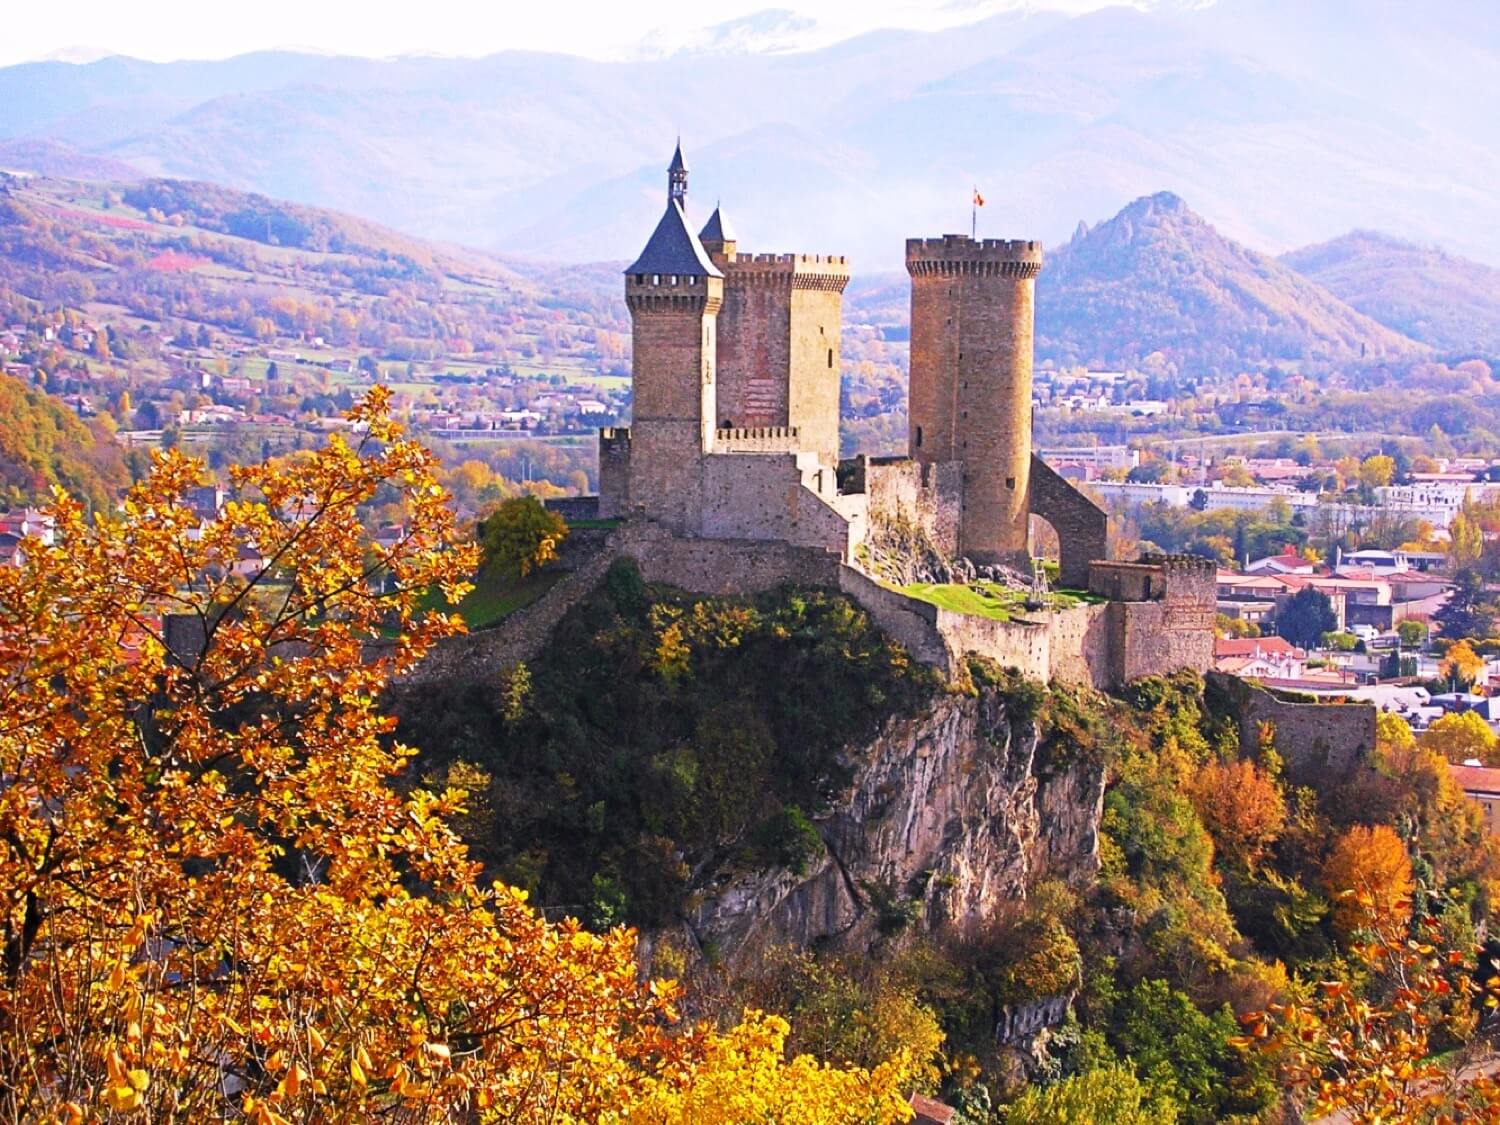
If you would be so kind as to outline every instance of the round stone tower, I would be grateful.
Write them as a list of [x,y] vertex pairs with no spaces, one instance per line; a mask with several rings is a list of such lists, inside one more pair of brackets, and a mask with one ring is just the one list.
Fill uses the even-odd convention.
[[1028,540],[1034,299],[1034,280],[1042,265],[1042,246],[1036,241],[976,240],[958,234],[936,239],[908,239],[905,262],[911,277],[909,440],[911,456],[924,464],[961,461],[963,486],[960,552],[975,561],[1027,564]]

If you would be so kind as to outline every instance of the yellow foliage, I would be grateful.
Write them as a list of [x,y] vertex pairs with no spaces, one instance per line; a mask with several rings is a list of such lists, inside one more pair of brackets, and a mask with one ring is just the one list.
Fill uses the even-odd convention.
[[1413,884],[1411,864],[1405,845],[1392,829],[1382,823],[1371,827],[1357,825],[1345,831],[1339,838],[1324,865],[1323,883],[1334,903],[1334,926],[1347,939],[1360,930],[1378,929],[1397,924],[1410,916]]
[[786,1061],[782,1051],[790,1027],[781,1018],[749,1011],[741,1025],[709,1044],[703,1060],[687,1080],[664,1079],[632,1108],[603,1115],[600,1122],[641,1125],[824,1125],[839,1122],[903,1122],[914,1115],[903,1093],[918,1068],[904,1053],[872,1070],[832,1068],[805,1054]]
[[1500,741],[1488,725],[1475,711],[1446,714],[1433,721],[1420,737],[1420,746],[1444,757],[1449,762],[1459,764],[1471,759],[1478,759],[1486,765],[1495,765],[1500,758]]
[[[381,387],[352,413],[369,431],[357,447],[335,435],[321,451],[235,472],[238,497],[201,533],[187,497],[203,480],[202,464],[169,451],[119,508],[87,517],[79,502],[56,499],[57,545],[27,551],[24,567],[0,569],[0,899],[8,937],[0,984],[0,1120],[75,1120],[129,1113],[154,1121],[509,1121],[710,1120],[685,1107],[675,1119],[641,1109],[715,1105],[711,1090],[811,1110],[781,1120],[896,1121],[904,1059],[868,1072],[780,1061],[778,1028],[755,1020],[723,1037],[678,1020],[675,984],[638,981],[633,933],[589,934],[571,920],[548,925],[513,887],[476,888],[477,868],[448,824],[466,804],[461,788],[399,790],[391,781],[411,757],[375,704],[388,681],[461,626],[454,615],[422,607],[431,588],[461,597],[477,551],[460,541],[430,453],[401,436]],[[357,510],[381,489],[400,495],[409,533],[388,551],[368,548]],[[271,565],[247,580],[231,573],[241,548],[252,544]],[[479,787],[484,775],[459,763],[446,780]],[[163,621],[171,613],[179,626],[169,644]]]

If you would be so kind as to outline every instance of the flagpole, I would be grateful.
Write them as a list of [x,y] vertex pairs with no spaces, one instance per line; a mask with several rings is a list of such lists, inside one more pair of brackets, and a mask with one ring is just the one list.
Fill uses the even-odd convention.
[[971,192],[971,240],[977,240],[977,202],[978,198],[977,185],[974,185]]

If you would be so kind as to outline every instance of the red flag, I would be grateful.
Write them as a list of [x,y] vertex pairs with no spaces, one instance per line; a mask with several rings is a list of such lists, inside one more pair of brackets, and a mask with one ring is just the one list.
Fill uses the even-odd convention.
[[977,207],[985,205],[985,200],[976,187],[973,193],[973,204]]

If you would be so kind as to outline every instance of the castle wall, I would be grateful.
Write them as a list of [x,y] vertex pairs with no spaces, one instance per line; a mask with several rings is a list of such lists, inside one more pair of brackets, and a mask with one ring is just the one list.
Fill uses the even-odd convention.
[[1058,474],[1039,457],[1033,454],[1031,460],[1029,510],[1049,523],[1058,535],[1060,554],[1060,583],[1067,588],[1082,589],[1088,588],[1090,562],[1108,558],[1108,519],[1104,509]]
[[598,476],[599,482],[599,515],[603,518],[620,518],[630,511],[629,487],[631,463],[631,429],[622,427],[612,427],[599,430]]
[[780,542],[675,538],[653,527],[629,528],[619,540],[619,552],[635,558],[646,581],[671,585],[691,592],[710,595],[751,595],[789,584],[838,589],[840,560],[827,552]]
[[959,532],[962,515],[962,465],[955,462],[921,462],[909,459],[875,459],[860,457],[854,466],[852,487],[868,496],[868,512],[871,523],[901,524],[911,523],[921,527],[934,547],[949,559],[959,554]]
[[1261,725],[1267,722],[1274,727],[1276,748],[1286,761],[1290,779],[1303,784],[1316,777],[1325,785],[1329,779],[1345,776],[1370,763],[1375,744],[1377,708],[1369,702],[1328,703],[1291,701],[1240,678],[1214,672],[1207,676],[1210,701],[1231,711],[1238,726],[1241,753],[1249,757],[1258,751]]
[[791,271],[780,274],[749,270],[740,262],[720,264],[725,273],[725,300],[718,317],[718,366],[717,425],[741,428],[788,427],[788,375],[791,359]]
[[1029,547],[1029,483],[1031,468],[1031,395],[1035,274],[1042,268],[1039,242],[976,241],[952,234],[941,239],[907,241],[907,265],[911,278],[910,434],[912,455],[920,460],[964,462],[964,502],[961,553],[980,562],[1025,563]]
[[715,261],[725,273],[725,295],[718,326],[719,381],[716,423],[721,427],[743,428],[792,427],[799,432],[799,448],[815,453],[831,467],[836,463],[839,449],[839,381],[842,290],[849,277],[845,258],[784,254],[765,254],[749,256],[716,256]]
[[770,453],[708,456],[704,459],[700,535],[719,538],[759,540],[783,540],[794,545],[833,551],[840,559],[848,559],[857,535],[862,534],[862,517],[857,528],[851,526],[851,513],[841,512],[830,503],[834,493],[833,469],[824,469],[813,454]]
[[788,399],[788,420],[800,430],[802,450],[815,453],[828,468],[836,466],[839,456],[840,341],[842,290],[824,286],[811,287],[797,283],[791,291],[790,350],[790,369]]

